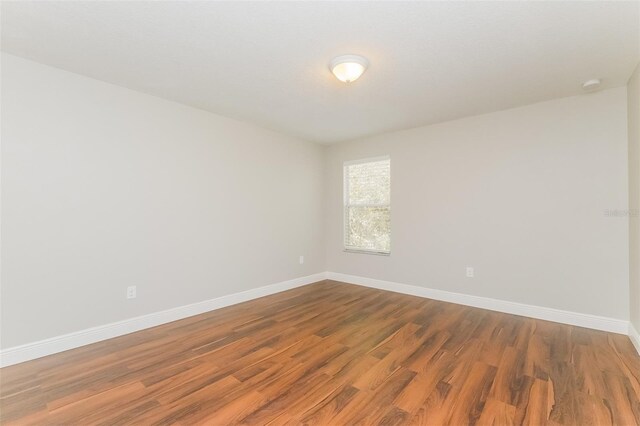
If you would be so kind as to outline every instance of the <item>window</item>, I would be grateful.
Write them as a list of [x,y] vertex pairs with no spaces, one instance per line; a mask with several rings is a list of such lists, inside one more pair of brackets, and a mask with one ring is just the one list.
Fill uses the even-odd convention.
[[391,228],[390,213],[390,161],[388,157],[348,162],[344,163],[344,245],[346,250],[384,254],[390,254],[390,232]]

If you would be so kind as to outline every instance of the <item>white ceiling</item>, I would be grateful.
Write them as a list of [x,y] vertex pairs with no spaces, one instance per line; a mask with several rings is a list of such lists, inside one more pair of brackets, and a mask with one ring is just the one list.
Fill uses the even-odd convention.
[[[581,82],[594,77],[602,78],[604,88],[625,85],[640,57],[640,2],[149,2],[64,2],[3,2],[2,7],[2,50],[15,55],[259,125],[313,141],[331,143],[399,129],[408,128],[581,93]],[[326,64],[335,56],[350,53],[365,55],[371,63],[369,70],[356,82],[348,86],[332,77]]]

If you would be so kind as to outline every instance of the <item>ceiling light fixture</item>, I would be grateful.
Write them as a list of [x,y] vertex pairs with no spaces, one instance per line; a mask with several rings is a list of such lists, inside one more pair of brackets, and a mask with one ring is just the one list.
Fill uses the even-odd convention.
[[346,83],[350,83],[358,79],[368,67],[369,63],[367,59],[361,56],[355,55],[343,55],[337,57],[332,60],[329,67],[332,73],[341,81]]
[[593,91],[599,88],[601,84],[601,80],[599,79],[592,79],[583,83],[582,88],[586,91]]

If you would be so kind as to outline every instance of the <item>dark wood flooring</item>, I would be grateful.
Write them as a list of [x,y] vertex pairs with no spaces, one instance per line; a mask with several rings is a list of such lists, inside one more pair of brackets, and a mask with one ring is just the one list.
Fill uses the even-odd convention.
[[590,425],[635,425],[640,423],[640,360],[628,337],[329,281],[314,284],[0,370],[0,421],[4,424],[140,424],[224,425],[240,423],[256,425],[309,424],[325,425],[382,424],[465,425],[469,424]]

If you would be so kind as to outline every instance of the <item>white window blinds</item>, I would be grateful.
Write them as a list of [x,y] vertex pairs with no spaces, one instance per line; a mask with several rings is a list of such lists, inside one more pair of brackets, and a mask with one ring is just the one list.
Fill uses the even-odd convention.
[[390,253],[390,159],[387,157],[375,159],[344,163],[344,245],[346,250],[362,251],[386,254]]

